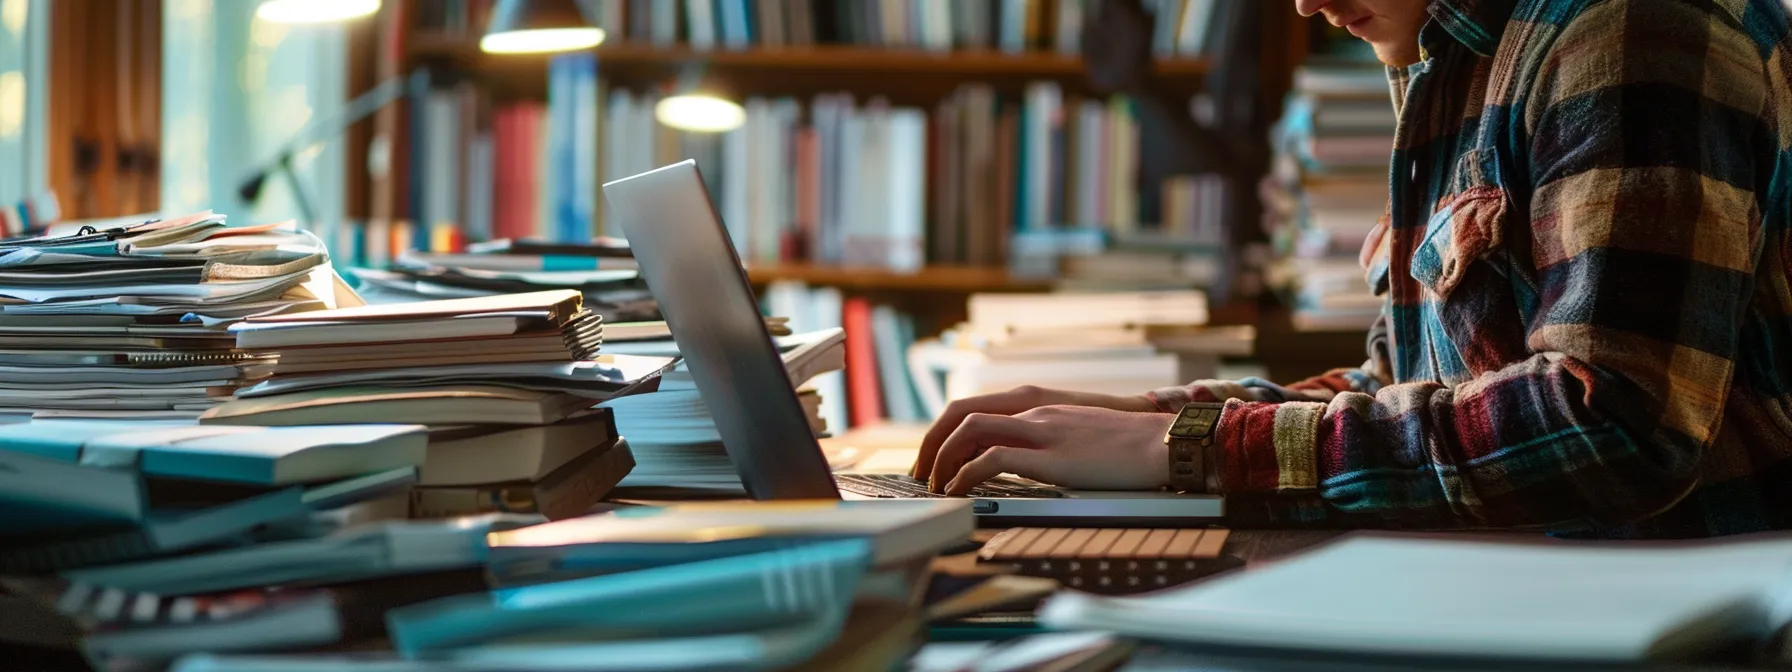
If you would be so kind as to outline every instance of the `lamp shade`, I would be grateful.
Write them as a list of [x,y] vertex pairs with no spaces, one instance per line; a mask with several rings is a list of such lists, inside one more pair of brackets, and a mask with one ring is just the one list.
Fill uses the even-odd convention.
[[592,21],[581,0],[499,0],[492,13],[489,25],[480,43],[481,50],[488,53],[545,53],[578,50],[596,46],[604,40],[605,32]]

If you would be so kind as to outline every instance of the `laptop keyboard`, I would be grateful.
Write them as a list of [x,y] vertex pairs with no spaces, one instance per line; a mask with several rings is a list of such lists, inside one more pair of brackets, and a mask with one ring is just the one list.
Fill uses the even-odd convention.
[[[839,488],[844,491],[865,496],[881,498],[943,498],[947,496],[928,491],[926,484],[905,474],[837,474],[835,478]],[[1006,477],[998,477],[970,490],[967,496],[975,498],[1062,498],[1063,493],[1055,489],[1039,487]]]

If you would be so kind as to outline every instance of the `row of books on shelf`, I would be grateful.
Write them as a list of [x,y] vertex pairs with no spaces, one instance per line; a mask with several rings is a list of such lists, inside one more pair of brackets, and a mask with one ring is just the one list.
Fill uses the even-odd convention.
[[[1043,50],[1074,55],[1081,50],[1082,32],[1100,8],[1096,0],[597,0],[590,3],[608,40],[665,46],[683,44],[695,49],[799,48],[825,44],[946,51],[956,49],[990,49],[1012,52]],[[1145,0],[1145,7],[1156,16],[1152,45],[1157,55],[1191,57],[1209,53],[1223,39],[1235,7],[1220,0]],[[483,29],[493,3],[489,0],[448,0],[421,4],[415,26],[422,32],[453,36],[470,36]]]
[[[1116,239],[1145,234],[1160,243],[1207,250],[1223,246],[1226,188],[1217,176],[1189,176],[1157,185],[1138,184],[1139,131],[1131,104],[1126,98],[1098,99],[1068,96],[1053,82],[1035,82],[1018,98],[1001,97],[988,85],[967,85],[929,111],[831,93],[806,102],[790,98],[747,100],[745,126],[722,134],[682,132],[659,123],[653,114],[658,95],[600,88],[590,54],[554,60],[548,101],[492,105],[471,85],[433,91],[418,108],[410,189],[417,228],[401,234],[401,245],[389,246],[391,235],[371,234],[372,259],[387,259],[401,249],[451,250],[467,242],[504,238],[583,240],[602,228],[596,185],[607,179],[643,172],[687,158],[696,158],[742,258],[754,264],[806,261],[915,271],[930,263],[1000,266],[1007,262],[1010,239],[1017,233],[1070,228],[1094,229]],[[1162,189],[1165,207],[1147,223],[1142,221],[1140,189]]]
[[[470,82],[429,91],[412,110],[410,176],[407,188],[411,217],[431,230],[444,226],[461,230],[461,237],[475,241],[526,237],[578,241],[591,237],[599,208],[597,151],[601,101],[595,60],[589,54],[555,58],[550,63],[547,102],[530,101],[494,106],[480,89]],[[429,250],[437,241],[421,235],[412,242]]]

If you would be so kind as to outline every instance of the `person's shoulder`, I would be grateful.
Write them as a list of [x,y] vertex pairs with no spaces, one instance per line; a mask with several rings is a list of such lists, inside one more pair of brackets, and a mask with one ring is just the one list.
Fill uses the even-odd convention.
[[1788,40],[1788,13],[1792,11],[1792,0],[1517,0],[1512,21],[1533,29],[1525,32],[1539,36],[1584,33],[1633,36],[1632,48],[1648,48],[1646,37],[1664,38],[1700,34],[1715,36],[1745,36],[1759,45],[1764,52],[1785,47]]

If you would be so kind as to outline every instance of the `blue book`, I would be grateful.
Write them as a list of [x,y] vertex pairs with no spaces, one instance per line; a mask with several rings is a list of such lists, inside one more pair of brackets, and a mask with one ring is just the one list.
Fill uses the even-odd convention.
[[81,467],[71,459],[0,449],[0,510],[7,513],[0,517],[0,538],[56,532],[62,534],[130,526],[143,519],[147,505],[141,476],[132,471]]
[[555,633],[575,633],[580,640],[621,639],[647,633],[665,637],[750,631],[816,621],[818,616],[844,617],[870,562],[871,544],[863,539],[823,542],[749,555],[446,598],[392,610],[386,616],[387,630],[395,649],[409,659],[526,636],[551,636]]
[[[266,427],[180,424],[152,421],[98,421],[48,420],[0,427],[0,453],[27,454],[86,467],[132,470],[149,477],[218,481],[264,486],[324,481],[423,464],[427,448],[427,429],[420,425],[347,425],[292,427]],[[69,473],[89,474],[92,468]]]
[[164,510],[148,512],[137,526],[111,531],[0,545],[0,573],[31,574],[145,559],[205,547],[247,543],[250,534],[260,527],[391,494],[415,484],[417,470],[412,466],[316,486],[283,488],[220,505],[194,510]]
[[846,501],[714,503],[660,507],[633,507],[608,514],[581,517],[492,534],[488,537],[490,574],[497,583],[510,584],[606,574],[761,553],[841,539],[866,539],[872,546],[871,566],[894,566],[933,555],[968,538],[976,527],[969,503],[961,499],[924,499],[903,501]]

